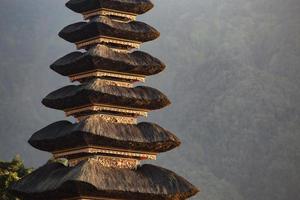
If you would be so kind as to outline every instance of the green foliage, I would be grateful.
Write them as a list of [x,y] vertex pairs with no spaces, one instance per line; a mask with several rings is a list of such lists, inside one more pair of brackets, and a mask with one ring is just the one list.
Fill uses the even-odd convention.
[[17,181],[24,176],[30,173],[31,173],[32,169],[30,168],[25,168],[24,164],[19,155],[16,155],[11,162],[6,162],[0,161],[0,199],[3,200],[15,200],[19,199],[15,197],[8,192],[8,189],[11,184]]

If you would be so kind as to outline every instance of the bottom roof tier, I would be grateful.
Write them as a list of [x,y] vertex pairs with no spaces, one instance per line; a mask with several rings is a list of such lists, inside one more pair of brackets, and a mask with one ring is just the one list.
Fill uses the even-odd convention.
[[109,168],[98,164],[96,159],[90,158],[73,167],[68,167],[59,163],[49,163],[45,165],[11,186],[11,191],[25,200],[32,200],[43,199],[52,200],[73,198],[85,196],[86,197],[95,197],[119,199],[129,199],[142,200],[146,199],[157,200],[184,200],[194,195],[199,191],[195,187],[183,178],[168,170],[151,165],[144,165],[137,168],[136,170],[128,169]]

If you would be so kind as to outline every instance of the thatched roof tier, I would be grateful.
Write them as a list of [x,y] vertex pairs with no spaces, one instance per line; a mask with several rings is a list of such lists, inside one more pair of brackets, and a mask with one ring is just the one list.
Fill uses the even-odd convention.
[[105,85],[100,79],[94,79],[79,85],[70,85],[57,90],[51,93],[45,97],[42,101],[44,105],[50,108],[62,110],[68,110],[73,108],[80,107],[87,105],[93,105],[102,104],[107,105],[120,106],[126,108],[133,108],[151,110],[159,109],[164,107],[170,104],[170,102],[166,96],[156,89],[148,87],[143,86],[139,86],[132,88],[128,88],[109,85]]
[[126,12],[136,14],[142,14],[148,11],[153,8],[153,3],[149,0],[71,0],[66,3],[67,7],[73,11],[79,13],[84,13],[100,9],[108,9]]
[[75,43],[86,41],[102,36],[118,39],[122,39],[129,40],[135,42],[145,42],[153,40],[159,37],[160,34],[157,30],[143,22],[134,21],[127,23],[118,22],[114,21],[107,17],[101,17],[96,21],[84,22],[80,22],[72,24],[64,28],[59,34],[60,37],[70,42]]
[[153,57],[147,53],[140,51],[135,51],[131,53],[123,53],[117,52],[108,47],[104,45],[97,45],[97,46],[84,53],[80,52],[73,52],[59,59],[50,66],[51,69],[60,74],[64,76],[68,76],[94,70],[101,70],[114,71],[122,73],[134,74],[147,76],[157,74],[165,69],[165,65],[158,59]]
[[74,124],[68,121],[58,121],[48,126],[33,134],[29,141],[32,146],[40,150],[51,152],[64,150],[65,149],[92,146],[96,146],[105,147],[135,151],[152,152],[164,152],[172,149],[180,145],[180,141],[175,135],[159,126],[155,124],[143,122],[136,125],[109,123],[104,121],[96,115]]
[[45,199],[54,200],[81,196],[102,197],[120,199],[129,199],[142,200],[146,199],[157,200],[172,200],[176,199],[181,200],[189,198],[198,192],[195,187],[183,178],[168,170],[151,165],[144,165],[139,167],[135,170],[125,168],[121,169],[105,167],[97,163],[96,159],[91,158],[81,162],[77,165],[73,167],[68,167],[59,163],[50,163],[45,165],[11,186],[11,191],[18,196],[26,200],[36,200]]

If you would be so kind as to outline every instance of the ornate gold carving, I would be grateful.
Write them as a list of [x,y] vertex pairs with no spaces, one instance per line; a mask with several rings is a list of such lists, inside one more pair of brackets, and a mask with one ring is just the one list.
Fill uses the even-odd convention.
[[142,42],[130,40],[118,38],[103,36],[100,36],[85,40],[75,43],[78,50],[79,49],[83,49],[91,45],[95,45],[101,43],[105,43],[110,44],[108,43],[114,44],[127,46],[133,48],[139,48]]
[[92,17],[99,16],[113,16],[117,17],[124,18],[124,20],[119,20],[113,19],[113,20],[121,22],[128,22],[136,20],[137,14],[126,12],[119,11],[110,9],[105,9],[101,8],[103,9],[99,9],[87,12],[81,13],[83,16],[85,20],[86,20]]
[[114,156],[122,156],[131,158],[135,158],[141,160],[146,160],[144,159],[152,160],[156,160],[157,154],[158,153],[150,152],[127,151],[123,149],[110,148],[104,147],[89,146],[89,147],[76,148],[72,149],[67,149],[62,151],[58,151],[52,152],[54,158],[63,158],[67,156],[83,153],[98,154],[106,154]]
[[102,81],[106,84],[109,85],[123,87],[132,88],[133,86],[133,84],[132,83],[124,82],[120,81],[108,80],[103,79]]
[[87,105],[80,107],[78,107],[70,109],[64,110],[67,116],[75,115],[81,112],[90,111],[94,111],[99,112],[103,111],[112,112],[116,112],[121,113],[147,117],[149,110],[139,109],[133,108],[129,108],[118,106],[109,105],[101,104],[89,104],[91,105]]
[[106,167],[115,168],[123,168],[136,169],[137,167],[140,163],[140,161],[136,159],[125,158],[115,157],[102,156],[98,156],[96,157],[90,158],[90,160],[102,165],[102,166]]
[[[135,82],[136,81],[145,82],[145,76],[133,74],[117,72],[104,70],[91,70],[93,71],[89,71],[82,73],[75,74],[70,76],[70,80],[72,81],[76,81],[82,79],[90,77],[107,77],[123,79],[128,80],[128,82]],[[123,81],[113,81],[116,82],[117,84],[123,84]],[[132,84],[128,85],[127,86],[127,87],[131,86],[132,88]],[[110,81],[112,81],[111,79]],[[130,83],[126,83],[128,84]],[[119,86],[121,85],[117,85]],[[126,87],[125,85],[124,87]],[[122,83],[119,83],[120,82]]]
[[[120,116],[116,115],[102,114],[92,114],[95,115],[96,115],[100,117],[106,122],[114,123],[129,124],[137,124],[137,119],[134,117]],[[83,116],[77,117],[77,120],[80,121],[84,120],[92,115],[87,115],[88,116]]]
[[[99,82],[100,80],[103,84],[107,85],[116,86],[123,87],[132,88],[133,86],[133,84],[128,82],[120,81],[112,80],[100,79]],[[79,83],[80,82],[82,81],[79,81],[83,79],[78,79]]]
[[89,160],[93,162],[97,162],[94,164],[100,164],[105,167],[116,168],[123,168],[136,169],[137,167],[140,163],[140,161],[136,159],[126,158],[115,157],[107,156],[94,156],[92,157],[82,157],[68,160],[68,165],[71,167],[73,167],[80,163],[80,162],[85,160]]
[[130,50],[126,49],[122,49],[118,48],[120,49],[113,47],[109,47],[114,51],[120,53],[130,53],[131,52],[131,48]]

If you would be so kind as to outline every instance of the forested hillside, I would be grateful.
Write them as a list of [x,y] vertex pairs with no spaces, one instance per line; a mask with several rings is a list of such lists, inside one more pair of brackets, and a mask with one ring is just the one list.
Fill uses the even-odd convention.
[[[160,156],[157,163],[171,169],[188,178],[202,190],[194,199],[209,200],[282,200],[300,199],[299,189],[300,185],[300,69],[300,0],[189,0],[185,1],[175,0],[154,0],[156,8],[139,19],[156,27],[161,33],[160,39],[144,45],[142,49],[162,59],[167,65],[166,71],[147,80],[147,84],[159,89],[168,95],[173,103],[169,108],[152,113],[148,120],[158,123],[177,134],[183,142],[179,149]],[[0,40],[0,89],[1,133],[0,158],[8,160],[15,154],[20,153],[28,165],[41,165],[50,157],[30,147],[26,142],[33,132],[64,117],[63,113],[44,108],[39,101],[48,93],[68,83],[67,79],[52,72],[48,66],[56,59],[74,50],[73,46],[58,38],[57,32],[66,25],[82,18],[66,9],[61,0],[42,1],[34,0],[2,0],[0,10],[1,21]]]

